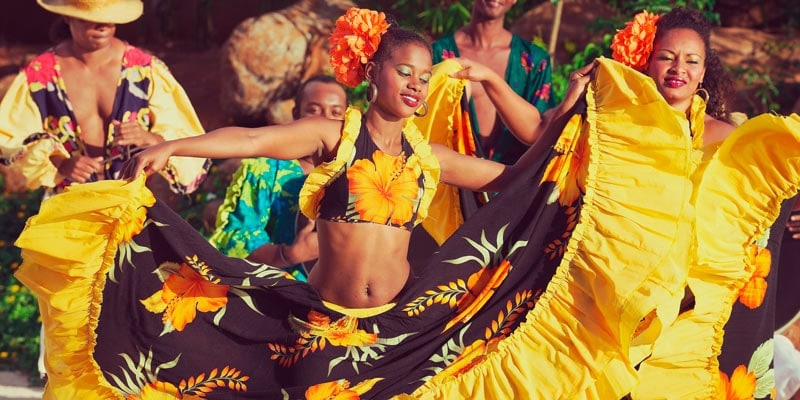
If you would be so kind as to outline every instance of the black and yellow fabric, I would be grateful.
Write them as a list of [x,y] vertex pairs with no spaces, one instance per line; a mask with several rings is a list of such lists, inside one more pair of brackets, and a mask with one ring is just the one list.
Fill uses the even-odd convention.
[[[320,399],[337,398],[404,399],[619,399],[636,387],[639,373],[635,368],[677,315],[692,259],[694,216],[692,175],[700,162],[687,119],[665,104],[649,78],[609,60],[602,60],[587,96],[585,113],[573,115],[560,134],[545,133],[553,149],[513,181],[508,188],[455,231],[421,273],[409,282],[394,303],[375,309],[348,310],[323,301],[309,284],[296,281],[279,269],[223,256],[181,219],[149,194],[142,178],[129,182],[108,181],[74,187],[44,202],[41,213],[30,220],[18,243],[25,261],[16,276],[38,295],[45,328],[49,377],[44,398],[237,398]],[[780,192],[765,188],[795,178],[798,166],[791,162],[770,167],[762,182],[740,189],[763,204],[779,202]],[[790,161],[800,153],[793,145],[800,130],[792,128],[774,133]],[[708,255],[745,250],[725,243],[710,247]],[[724,210],[728,205],[701,193],[696,197],[703,208],[713,199]],[[723,162],[733,177],[748,166]],[[756,210],[742,218],[766,218],[769,213]],[[726,200],[748,205],[743,197]],[[658,389],[671,394],[675,386]]]
[[[463,96],[467,84],[466,80],[453,78],[449,75],[462,69],[456,60],[448,59],[433,66],[427,100],[430,111],[423,116],[413,118],[414,124],[419,128],[426,140],[447,146],[461,154],[474,155],[476,150],[470,119],[469,109],[462,104]],[[435,241],[437,245],[441,245],[463,222],[464,214],[461,208],[459,188],[440,182],[436,188],[436,192],[430,207],[428,218],[421,225]]]

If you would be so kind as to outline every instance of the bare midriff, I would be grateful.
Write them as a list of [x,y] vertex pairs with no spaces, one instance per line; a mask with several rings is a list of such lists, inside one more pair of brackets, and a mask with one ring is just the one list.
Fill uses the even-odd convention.
[[373,223],[347,223],[317,220],[317,225],[319,244],[319,259],[309,275],[308,281],[318,292],[323,300],[348,308],[359,308],[376,307],[392,302],[404,287],[410,272],[410,265],[407,259],[410,234],[407,230]]

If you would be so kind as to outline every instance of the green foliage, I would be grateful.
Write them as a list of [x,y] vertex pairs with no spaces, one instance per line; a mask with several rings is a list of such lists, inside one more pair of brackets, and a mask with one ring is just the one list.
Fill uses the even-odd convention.
[[612,34],[606,34],[602,36],[602,43],[588,43],[585,48],[573,54],[569,64],[554,65],[552,75],[552,92],[558,103],[562,100],[565,94],[569,81],[569,77],[571,73],[580,68],[589,64],[595,59],[599,57],[611,57],[611,51],[610,46],[612,38]]
[[350,106],[351,105],[359,108],[363,111],[367,111],[369,104],[366,99],[366,92],[368,85],[366,80],[359,85],[354,88],[346,88]]
[[752,90],[752,97],[746,96],[750,108],[743,111],[749,115],[754,115],[766,112],[776,112],[780,110],[781,81],[792,81],[794,71],[800,70],[800,59],[797,55],[800,51],[797,41],[783,40],[772,42],[766,42],[761,49],[770,61],[766,63],[753,62],[745,63],[731,67],[731,71],[739,81]]
[[[386,7],[386,2],[381,0],[363,0],[356,2],[362,7],[384,11],[395,17],[399,25],[407,28],[414,29],[426,35],[432,40],[454,32],[468,23],[470,19],[473,0],[395,0],[390,7]],[[536,5],[546,1],[540,0],[518,0],[506,15],[506,23],[510,24]]]
[[[39,340],[40,322],[37,302],[35,296],[13,276],[21,262],[20,251],[12,244],[21,232],[28,217],[37,213],[42,195],[42,191],[22,193],[5,193],[0,196],[0,328],[0,370],[19,370],[29,375],[32,382],[38,379],[37,363],[39,351]],[[4,187],[2,176],[0,174],[0,188]]]
[[643,10],[646,10],[652,13],[662,14],[667,12],[674,8],[683,7],[693,8],[703,11],[707,18],[714,23],[718,25],[720,22],[720,15],[714,11],[715,0],[611,0],[608,4],[622,15],[629,17]]

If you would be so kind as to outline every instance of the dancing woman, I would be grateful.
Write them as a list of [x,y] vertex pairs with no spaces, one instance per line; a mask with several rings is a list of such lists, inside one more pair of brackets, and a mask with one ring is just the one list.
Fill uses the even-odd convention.
[[[354,9],[338,21],[331,45],[334,60],[345,44],[378,51],[351,66],[333,65],[345,83],[359,82],[359,66],[380,94],[363,117],[352,109],[344,122],[308,119],[254,134],[237,129],[210,134],[220,140],[167,142],[141,154],[131,168],[132,182],[102,182],[71,190],[48,201],[18,241],[26,261],[17,276],[38,294],[48,337],[48,362],[57,367],[46,388],[47,396],[148,398],[153,395],[258,398],[318,399],[339,396],[374,398],[620,398],[633,390],[638,376],[634,367],[671,319],[667,311],[683,295],[694,221],[692,176],[697,162],[685,114],[675,112],[645,75],[607,59],[577,72],[567,102],[555,110],[540,141],[515,166],[506,168],[425,144],[405,119],[421,106],[430,67],[430,52],[418,36],[386,28],[380,13]],[[278,268],[223,256],[144,189],[141,171],[155,172],[170,155],[213,152],[219,156],[260,153],[294,158],[300,153],[316,153],[321,163],[301,193],[304,211],[320,223],[320,260],[308,284],[295,281]],[[405,257],[409,225],[424,215],[438,169],[444,181],[504,190],[456,231],[419,275],[410,279]],[[797,137],[782,130],[780,152],[800,154]],[[245,150],[224,144],[228,136],[247,142]],[[778,173],[796,182],[800,165]],[[392,38],[401,33],[410,39],[402,46]],[[784,122],[797,132],[800,120]],[[307,138],[290,147],[296,134]]]

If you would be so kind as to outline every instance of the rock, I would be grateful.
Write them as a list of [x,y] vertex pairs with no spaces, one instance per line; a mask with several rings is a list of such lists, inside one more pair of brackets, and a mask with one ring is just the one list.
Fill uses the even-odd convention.
[[301,0],[290,7],[245,20],[237,26],[223,46],[221,65],[221,104],[223,111],[238,125],[257,125],[286,123],[292,120],[291,112],[294,94],[299,84],[308,77],[321,73],[329,73],[327,40],[333,28],[335,19],[355,4],[349,0]]

